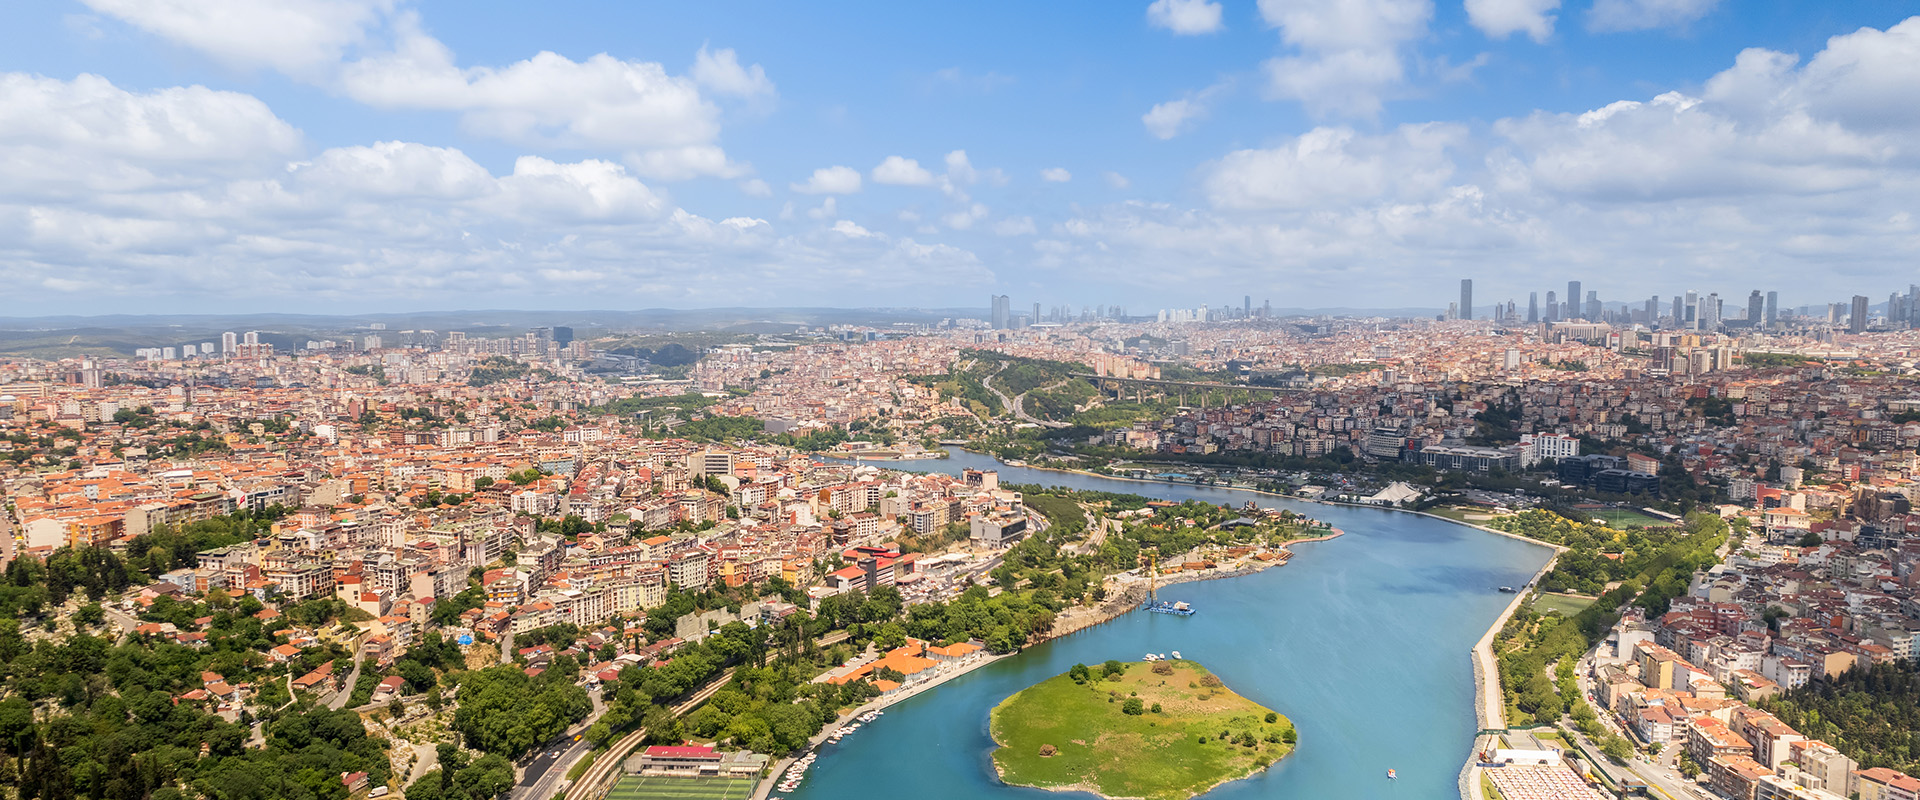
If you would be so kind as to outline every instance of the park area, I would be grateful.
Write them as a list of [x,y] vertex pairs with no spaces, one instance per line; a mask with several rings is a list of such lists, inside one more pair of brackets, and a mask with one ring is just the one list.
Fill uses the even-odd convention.
[[992,711],[991,733],[1000,747],[992,756],[1004,782],[1015,785],[1088,791],[1107,797],[1184,800],[1222,783],[1252,775],[1292,751],[1295,735],[1289,720],[1231,691],[1201,665],[1185,660],[1083,666],[1029,687],[1004,701]]
[[750,778],[698,777],[666,777],[629,775],[622,778],[606,796],[606,800],[745,800],[751,796],[756,782]]

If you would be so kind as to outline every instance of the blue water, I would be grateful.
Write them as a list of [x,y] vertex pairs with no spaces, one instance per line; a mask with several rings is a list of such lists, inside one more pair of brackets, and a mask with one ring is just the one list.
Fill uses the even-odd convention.
[[[838,744],[828,744],[794,799],[819,800],[881,796],[933,800],[952,798],[1058,798],[1074,796],[1001,784],[992,770],[987,722],[990,709],[1007,696],[1073,665],[1177,650],[1211,668],[1232,689],[1291,718],[1301,736],[1295,752],[1260,775],[1219,787],[1206,798],[1457,798],[1457,777],[1476,733],[1470,649],[1511,599],[1496,587],[1524,584],[1552,553],[1548,548],[1413,514],[1292,502],[1236,490],[1114,480],[1000,465],[989,457],[957,451],[946,461],[886,465],[955,472],[964,467],[998,468],[1003,482],[1038,483],[1136,493],[1155,497],[1291,508],[1341,527],[1347,535],[1327,542],[1298,545],[1289,565],[1241,578],[1182,584],[1165,589],[1161,597],[1193,603],[1200,612],[1189,619],[1140,612],[1033,648],[895,705],[883,717]],[[1398,770],[1397,782],[1384,778],[1389,767]]]

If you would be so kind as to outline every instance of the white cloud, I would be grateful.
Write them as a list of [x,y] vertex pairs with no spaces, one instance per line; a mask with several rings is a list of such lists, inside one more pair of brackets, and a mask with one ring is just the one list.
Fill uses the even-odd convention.
[[1703,17],[1718,5],[1719,0],[1595,0],[1588,16],[1588,29],[1598,32],[1616,32],[1646,30],[1658,28],[1684,26]]
[[1503,39],[1517,32],[1523,32],[1536,42],[1545,42],[1551,37],[1556,19],[1554,12],[1561,6],[1561,0],[1465,0],[1465,7],[1470,23],[1490,38]]
[[1153,26],[1163,28],[1181,35],[1193,35],[1217,32],[1222,29],[1222,8],[1220,4],[1209,0],[1154,0],[1147,9],[1147,18]]
[[[92,75],[65,81],[0,72],[0,284],[17,307],[65,311],[210,311],[234,307],[316,310],[398,302],[426,306],[448,302],[569,303],[584,287],[615,302],[706,306],[743,303],[780,306],[802,296],[823,301],[819,280],[846,286],[886,275],[895,302],[913,302],[927,291],[990,285],[992,276],[970,252],[944,244],[855,238],[861,227],[780,236],[767,221],[739,215],[715,220],[678,208],[620,163],[595,158],[569,162],[531,155],[518,158],[508,173],[496,175],[457,149],[401,140],[306,151],[300,134],[254,97],[193,87],[130,93]],[[821,212],[837,214],[828,197]]]
[[1258,6],[1264,21],[1280,30],[1282,41],[1296,50],[1296,54],[1271,59],[1263,65],[1269,81],[1269,93],[1276,98],[1298,100],[1315,116],[1340,115],[1372,117],[1381,111],[1383,95],[1399,88],[1406,76],[1401,49],[1426,34],[1433,11],[1432,0],[1260,0]]
[[1459,125],[1428,124],[1403,126],[1390,134],[1367,137],[1347,128],[1317,128],[1277,148],[1235,151],[1205,168],[1203,182],[1209,202],[1218,209],[1305,209],[1381,199],[1429,199],[1444,189],[1455,168],[1446,151],[1464,143],[1468,131]]
[[381,21],[393,8],[395,0],[279,0],[270,3],[257,0],[81,0],[94,10],[121,20],[154,35],[201,52],[230,65],[247,68],[266,67],[299,77],[310,77],[324,73],[338,62],[347,49],[364,41],[367,30]]
[[342,72],[343,87],[352,98],[379,107],[432,109],[462,112],[464,126],[476,133],[528,144],[571,147],[665,148],[709,144],[718,132],[718,109],[702,98],[693,79],[672,76],[658,63],[620,60],[602,53],[580,63],[548,51],[503,68],[455,66],[452,52],[437,40],[413,30],[403,33],[396,51],[349,63]]
[[934,176],[914,159],[909,159],[898,156],[889,156],[871,171],[871,179],[878,184],[913,186],[925,186],[934,184]]
[[1059,167],[1041,169],[1041,177],[1044,182],[1062,183],[1071,181],[1072,175],[1067,169]]
[[[1537,113],[1496,121],[1486,133],[1453,123],[1403,126],[1377,135],[1326,126],[1269,147],[1232,152],[1200,170],[1206,208],[1134,200],[1082,208],[1053,226],[1053,239],[1076,244],[1033,253],[1032,264],[1065,281],[1097,280],[1131,285],[1139,295],[1163,297],[1167,286],[1256,282],[1277,270],[1287,275],[1291,295],[1331,305],[1350,301],[1355,283],[1413,287],[1380,304],[1427,304],[1440,275],[1472,275],[1498,296],[1539,286],[1536,264],[1550,262],[1611,276],[1597,287],[1605,298],[1646,291],[1779,289],[1809,303],[1855,294],[1878,281],[1904,286],[1920,245],[1911,205],[1920,192],[1920,118],[1913,104],[1920,77],[1920,18],[1882,30],[1867,29],[1833,38],[1805,63],[1790,55],[1750,49],[1693,95],[1674,92],[1605,104],[1584,113]],[[1206,299],[1192,292],[1168,303]]]
[[964,230],[969,229],[977,222],[986,218],[989,212],[988,208],[982,204],[974,203],[967,207],[942,216],[941,221],[950,228],[957,230]]
[[666,210],[665,202],[637,180],[628,176],[620,165],[598,160],[588,160],[576,163],[558,163],[535,156],[522,156],[516,161],[513,173],[500,179],[500,187],[516,213],[580,221],[628,221],[655,218]]
[[810,218],[820,220],[836,218],[838,214],[836,198],[828,196],[819,207],[808,209],[807,213]]
[[758,63],[745,68],[740,64],[735,51],[730,48],[710,52],[704,44],[696,55],[692,76],[702,86],[717,93],[746,97],[772,95],[776,90]]
[[791,190],[807,194],[849,194],[857,192],[861,189],[862,179],[859,172],[849,167],[839,165],[816,169],[806,182],[789,184]]
[[754,197],[769,197],[773,194],[771,187],[762,179],[755,178],[740,182],[740,189],[746,195]]
[[1188,122],[1205,113],[1205,108],[1191,99],[1180,99],[1155,105],[1141,118],[1151,135],[1163,140],[1170,139],[1182,132],[1187,126]]
[[1032,217],[1028,216],[1001,219],[995,222],[992,229],[995,234],[1002,236],[1035,235],[1037,231],[1037,227]]
[[861,239],[880,238],[879,235],[849,220],[839,220],[830,229],[849,238]]
[[971,164],[965,150],[956,150],[949,153],[945,158],[948,178],[958,183],[965,184],[970,184],[978,180],[979,174]]
[[[635,171],[660,180],[681,180],[698,176],[737,177],[751,170],[729,160],[718,144],[720,109],[700,91],[752,99],[771,97],[775,89],[760,65],[742,66],[734,50],[700,48],[689,76],[672,75],[658,62],[619,59],[603,53],[579,62],[549,51],[503,67],[459,67],[449,47],[424,31],[416,11],[396,11],[400,0],[83,0],[94,8],[166,39],[241,67],[268,67],[375,107],[436,110],[458,113],[463,127],[473,134],[533,147],[616,150]],[[389,46],[372,47],[370,33]]]
[[100,76],[84,74],[68,81],[16,73],[0,74],[0,172],[14,176],[13,192],[38,191],[85,199],[87,192],[134,191],[222,180],[276,167],[301,152],[302,135],[253,96],[198,87],[176,87],[141,93],[125,91]]
[[0,145],[82,149],[152,162],[214,163],[284,155],[296,151],[302,138],[297,130],[276,116],[264,103],[249,95],[194,86],[168,88],[146,93],[127,92],[99,76],[84,73],[69,82],[18,73],[0,74]]
[[1109,171],[1103,174],[1103,178],[1108,186],[1113,189],[1122,190],[1129,188],[1132,185],[1129,179],[1117,172]]
[[1192,123],[1206,116],[1216,98],[1230,88],[1230,83],[1222,82],[1198,92],[1190,93],[1183,98],[1155,105],[1142,119],[1150,134],[1162,140],[1170,139],[1190,129]]
[[705,176],[732,178],[748,174],[748,168],[730,160],[722,148],[711,144],[692,144],[676,147],[662,148],[629,153],[624,160],[640,175],[659,180],[676,181]]
[[322,187],[345,195],[448,200],[471,200],[495,194],[499,188],[494,176],[459,150],[398,141],[386,141],[367,146],[351,146],[328,149],[311,161],[297,166],[290,171],[303,185],[317,189]]

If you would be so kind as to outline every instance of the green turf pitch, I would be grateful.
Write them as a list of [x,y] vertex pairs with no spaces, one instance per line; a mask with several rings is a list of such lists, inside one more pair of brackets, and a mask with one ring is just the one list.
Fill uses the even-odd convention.
[[621,779],[607,795],[607,800],[745,800],[751,796],[756,781],[748,778],[691,778],[626,776]]

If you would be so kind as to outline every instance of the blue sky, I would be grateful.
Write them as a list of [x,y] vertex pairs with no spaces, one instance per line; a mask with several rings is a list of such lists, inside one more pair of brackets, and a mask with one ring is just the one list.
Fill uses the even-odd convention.
[[1285,307],[1443,306],[1461,277],[1475,277],[1483,305],[1581,281],[1607,299],[1778,288],[1790,306],[1884,293],[1920,280],[1920,110],[1920,3],[1688,0],[1310,0],[919,4],[406,2],[402,0],[90,0],[20,4],[0,28],[0,279],[15,287],[0,314],[764,305],[984,306],[990,292],[1046,304],[1121,304],[1136,312],[1255,296]]

